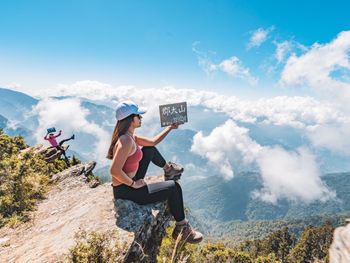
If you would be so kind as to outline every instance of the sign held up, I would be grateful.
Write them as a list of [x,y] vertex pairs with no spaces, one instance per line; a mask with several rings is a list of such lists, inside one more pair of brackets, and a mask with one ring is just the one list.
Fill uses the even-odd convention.
[[183,123],[188,122],[187,111],[187,102],[183,102],[179,103],[175,103],[173,104],[161,105],[159,106],[160,116],[161,127],[169,126],[170,125],[174,123]]

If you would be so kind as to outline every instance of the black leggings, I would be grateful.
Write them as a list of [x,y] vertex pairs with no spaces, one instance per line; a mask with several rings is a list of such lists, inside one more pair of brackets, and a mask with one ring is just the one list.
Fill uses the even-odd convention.
[[71,140],[73,139],[71,138],[67,138],[69,139],[65,139],[59,142],[59,146],[62,146],[64,142]]
[[[150,193],[147,186],[136,189],[123,184],[118,186],[114,186],[113,189],[114,199],[125,199],[133,201],[141,205],[153,203],[168,200],[168,203],[171,214],[172,214],[177,222],[184,220],[185,218],[183,203],[183,199],[181,186],[177,182],[171,181],[165,181],[160,183],[156,183],[158,189],[154,192]],[[152,146],[152,147],[142,147],[143,157],[139,163],[139,167],[137,172],[133,180],[138,180],[144,178],[147,171],[148,166],[151,161],[156,165],[163,168],[166,162],[159,152],[156,148]]]
[[59,145],[55,146],[55,148],[62,151],[62,153],[66,159],[68,159],[66,155],[65,151],[62,146],[64,142],[71,140],[73,138],[67,138],[69,139],[65,139],[59,142]]

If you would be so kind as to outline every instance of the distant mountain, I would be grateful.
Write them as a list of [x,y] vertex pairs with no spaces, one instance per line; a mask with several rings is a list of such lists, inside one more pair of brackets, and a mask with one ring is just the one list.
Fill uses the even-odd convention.
[[32,135],[30,130],[26,129],[26,128],[19,125],[15,127],[11,127],[11,124],[9,120],[5,117],[1,115],[0,116],[0,128],[3,129],[5,133],[11,136],[22,136],[28,139],[29,143],[33,142],[30,139],[31,135]]
[[3,117],[5,116],[0,115],[0,128],[3,129],[7,126],[7,122],[8,122],[7,118]]
[[327,186],[337,192],[337,199],[324,202],[318,201],[308,204],[300,202],[295,202],[281,201],[276,205],[264,202],[251,196],[252,190],[257,190],[262,188],[258,173],[241,173],[230,181],[224,181],[218,176],[212,176],[205,179],[200,179],[183,184],[185,198],[186,204],[199,221],[207,224],[237,220],[249,221],[250,220],[271,220],[282,219],[280,220],[299,219],[314,216],[332,215],[339,214],[350,213],[350,173],[332,174],[328,174],[322,177]]
[[11,120],[15,120],[20,121],[26,119],[26,115],[31,111],[32,107],[38,103],[38,100],[34,98],[23,93],[8,89],[0,88],[0,114]]
[[81,104],[84,108],[88,109],[90,113],[87,117],[87,121],[94,122],[103,127],[108,127],[111,129],[115,128],[114,127],[115,121],[115,113],[113,109],[107,106],[103,105],[96,104],[88,101],[83,100]]

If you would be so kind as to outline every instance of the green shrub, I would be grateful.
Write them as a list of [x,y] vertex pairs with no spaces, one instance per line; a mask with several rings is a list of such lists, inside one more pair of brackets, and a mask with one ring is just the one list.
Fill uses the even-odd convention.
[[71,163],[72,166],[77,165],[75,164],[80,164],[82,162],[74,155],[73,155]]
[[223,262],[244,263],[251,263],[253,262],[250,256],[246,253],[234,250],[234,249],[226,247],[222,242],[217,243],[197,244],[192,244],[174,241],[171,236],[174,226],[170,226],[172,227],[167,228],[166,235],[163,240],[161,246],[159,254],[157,258],[158,262],[170,263],[181,262],[194,263],[198,262],[205,263],[217,262],[219,263]]
[[41,155],[36,155],[31,151],[19,156],[19,151],[27,147],[22,137],[17,136],[11,137],[0,131],[0,227],[7,223],[12,226],[16,226],[20,222],[28,220],[28,211],[33,210],[37,201],[43,199],[48,189],[49,181],[53,174],[60,172],[67,168],[66,162],[59,160],[48,164]]
[[199,252],[198,245],[195,245],[187,243],[180,242],[176,243],[173,239],[171,235],[175,225],[174,223],[173,225],[167,228],[165,237],[163,238],[159,253],[157,257],[157,262],[162,262],[166,263],[175,262],[180,262],[186,257],[186,262],[197,262],[196,260],[199,256]]
[[88,234],[86,231],[79,231],[75,236],[75,243],[74,247],[70,249],[68,257],[68,262],[79,263],[87,263],[94,262],[105,263],[110,262],[112,263],[121,262],[124,257],[125,246],[117,241],[117,236],[116,232],[104,233],[99,233],[94,231]]
[[223,242],[219,242],[219,243],[212,244],[208,244],[202,247],[200,252],[201,256],[201,262],[215,262],[222,263],[226,262],[239,263],[251,263],[253,262],[250,256],[246,253],[237,251],[231,248],[226,247]]
[[256,259],[255,259],[254,263],[281,263],[281,261],[278,261],[278,260],[274,253],[272,253],[266,256],[260,256]]
[[309,226],[305,228],[298,242],[295,236],[290,234],[288,228],[283,228],[273,233],[262,239],[246,241],[237,247],[233,248],[228,247],[222,242],[195,245],[187,244],[185,245],[177,244],[172,240],[170,235],[172,231],[173,227],[167,229],[167,234],[163,241],[158,258],[158,262],[179,262],[199,262],[203,263],[220,262],[249,263],[305,263],[318,262],[329,263],[329,248],[331,244],[334,228],[330,222],[318,227]]

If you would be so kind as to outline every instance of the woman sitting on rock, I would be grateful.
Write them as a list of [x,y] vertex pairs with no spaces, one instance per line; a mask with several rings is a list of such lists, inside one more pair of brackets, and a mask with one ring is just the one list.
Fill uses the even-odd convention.
[[[110,171],[112,177],[113,193],[115,199],[125,199],[133,201],[141,205],[168,200],[169,208],[176,221],[176,225],[172,234],[172,238],[176,239],[181,232],[182,234],[182,239],[192,243],[199,243],[203,238],[202,234],[193,230],[188,222],[185,218],[183,203],[183,199],[181,186],[175,180],[183,173],[183,168],[173,163],[166,161],[155,146],[164,139],[167,134],[173,129],[177,129],[179,124],[174,124],[165,128],[163,131],[153,138],[142,137],[134,134],[135,129],[140,127],[142,116],[146,111],[139,109],[138,105],[130,101],[125,101],[117,105],[116,112],[116,116],[117,122],[113,133],[110,147],[108,153],[107,158],[112,160]],[[164,172],[165,181],[147,185],[144,180],[150,162],[162,168]]]

